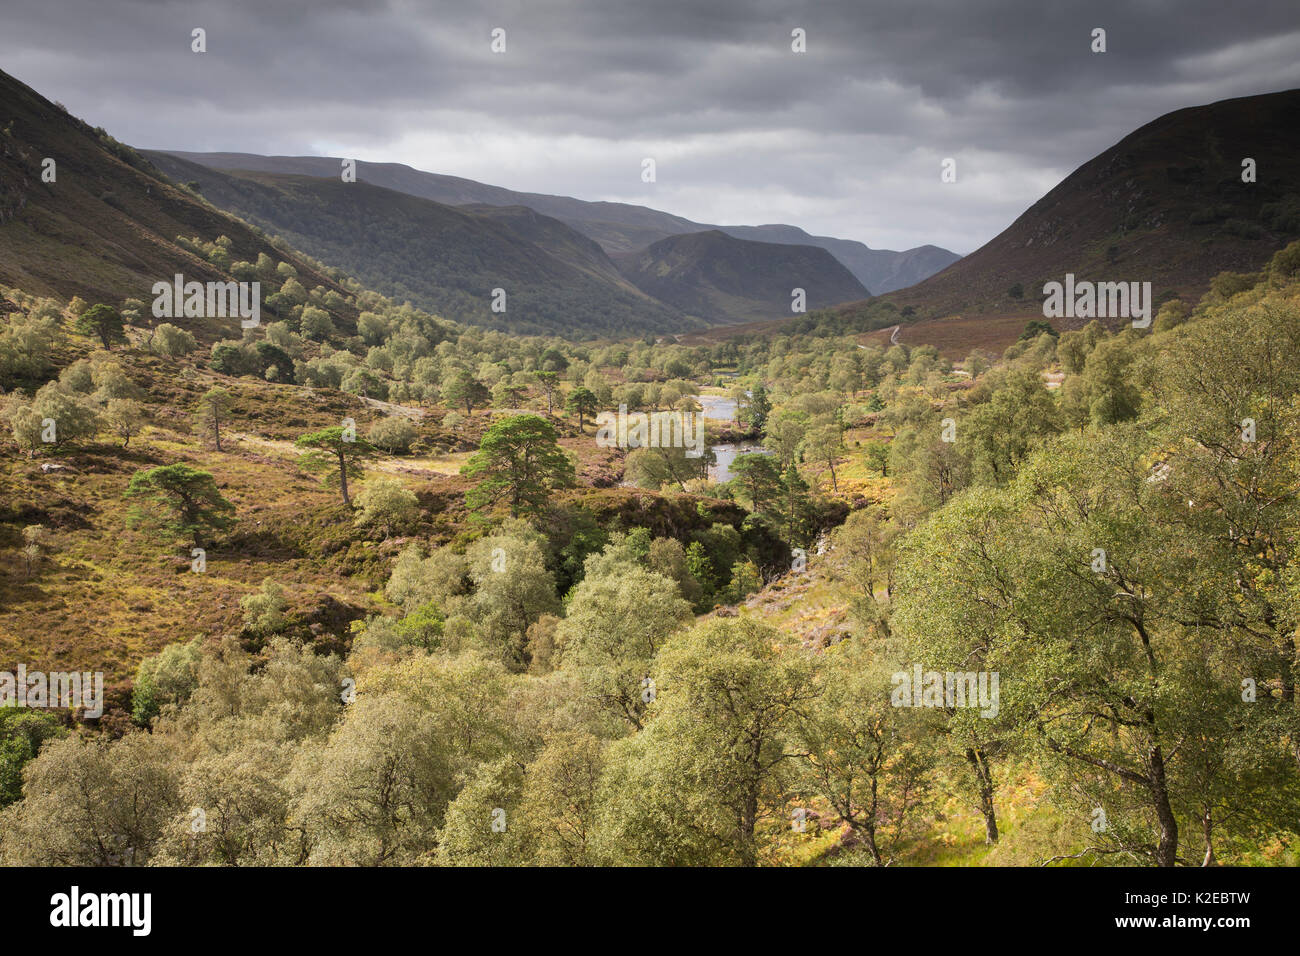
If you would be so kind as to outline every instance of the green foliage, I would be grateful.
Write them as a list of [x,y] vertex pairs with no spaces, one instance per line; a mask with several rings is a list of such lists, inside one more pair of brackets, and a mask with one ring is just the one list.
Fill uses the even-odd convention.
[[196,340],[192,334],[170,323],[164,322],[157,326],[153,331],[150,341],[150,348],[157,354],[170,357],[178,357],[190,354],[197,348]]
[[139,525],[165,537],[191,541],[197,547],[202,547],[205,537],[211,532],[228,530],[234,523],[234,506],[222,496],[212,475],[183,464],[173,464],[137,472],[130,481],[125,497],[136,500],[129,512],[129,523],[134,526]]
[[1043,320],[1031,320],[1025,327],[1018,338],[1019,341],[1034,340],[1041,334],[1047,334],[1058,338],[1060,334],[1050,323]]
[[408,419],[398,416],[382,418],[372,426],[367,435],[367,440],[373,445],[393,455],[408,454],[412,444],[418,436],[418,431]]
[[646,680],[657,652],[673,633],[689,625],[693,619],[691,607],[680,595],[674,581],[657,573],[636,567],[613,568],[601,574],[588,573],[569,598],[566,615],[557,628],[556,639],[561,651],[561,666],[578,674],[585,691],[598,706],[636,730],[641,728],[650,696]]
[[45,742],[65,734],[56,716],[44,712],[23,709],[10,705],[0,707],[0,809],[22,798],[23,769],[38,753]]
[[201,658],[201,638],[196,638],[189,642],[170,644],[157,654],[144,658],[137,667],[132,689],[132,716],[136,723],[147,727],[166,705],[180,705],[188,701],[198,685],[198,671]]
[[299,459],[300,466],[309,472],[322,475],[326,485],[338,484],[344,504],[351,505],[348,487],[348,478],[360,480],[365,473],[361,462],[376,455],[377,451],[369,442],[357,438],[352,429],[342,426],[335,426],[301,436],[295,442],[295,446],[307,450]]
[[794,781],[798,714],[815,695],[812,660],[774,628],[753,620],[713,620],[678,634],[662,649],[652,675],[657,691],[650,722],[641,733],[612,745],[602,793],[601,843],[617,862],[659,865],[753,865],[761,859],[771,832],[760,824],[782,815],[786,795]]
[[416,496],[395,479],[381,478],[369,480],[356,499],[361,510],[355,522],[359,525],[379,529],[385,537],[400,533],[411,523],[418,513],[418,502]]
[[445,386],[443,392],[444,401],[447,407],[454,409],[464,405],[466,415],[472,414],[473,406],[485,404],[490,398],[490,391],[467,371],[458,371]]
[[546,508],[551,490],[570,486],[574,479],[574,467],[568,455],[560,448],[554,426],[537,415],[511,415],[497,420],[485,432],[478,451],[461,470],[468,477],[482,479],[467,495],[467,504],[473,509],[484,509],[503,501],[508,503],[512,515],[535,514]]
[[262,581],[259,591],[241,598],[240,607],[243,614],[242,628],[245,633],[264,639],[283,631],[288,623],[285,613],[288,605],[284,597],[284,589],[269,577]]
[[596,394],[586,387],[579,386],[569,393],[566,403],[566,409],[572,413],[577,414],[579,419],[579,431],[583,431],[584,416],[590,416],[595,414],[599,406]]
[[73,324],[73,329],[83,335],[97,337],[105,349],[110,349],[113,342],[125,341],[123,318],[119,312],[111,306],[98,302],[81,313]]

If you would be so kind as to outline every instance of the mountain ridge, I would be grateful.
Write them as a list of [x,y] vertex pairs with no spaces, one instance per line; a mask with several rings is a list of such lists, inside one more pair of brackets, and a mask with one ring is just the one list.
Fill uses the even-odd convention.
[[[888,294],[887,301],[921,314],[1035,312],[1040,309],[1042,285],[1072,272],[1079,281],[1151,280],[1157,298],[1196,297],[1219,271],[1255,271],[1290,240],[1300,235],[1300,89],[1233,98],[1173,111],[1146,123],[1084,163],[1022,213],[1006,230],[961,260],[912,287]],[[1243,161],[1256,160],[1257,182],[1242,182]]]
[[[858,241],[811,235],[799,227],[782,224],[728,226],[701,223],[648,207],[629,203],[583,200],[560,195],[520,192],[455,176],[423,171],[404,164],[357,161],[357,179],[449,205],[480,203],[490,205],[522,205],[556,218],[600,243],[609,254],[632,252],[673,235],[719,230],[738,238],[775,243],[817,246],[826,249],[851,271],[862,285],[878,294],[917,282],[961,257],[931,244],[901,251],[873,249]],[[142,150],[147,155],[165,154],[214,169],[293,173],[337,179],[342,161],[340,157],[277,156],[232,152],[196,152],[173,150]]]

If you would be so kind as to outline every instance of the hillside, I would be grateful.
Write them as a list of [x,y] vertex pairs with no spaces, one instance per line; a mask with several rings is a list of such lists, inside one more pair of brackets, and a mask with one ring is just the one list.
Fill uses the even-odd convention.
[[[336,167],[329,178],[275,173],[219,171],[159,153],[151,154],[161,169],[178,180],[197,182],[204,195],[219,206],[280,235],[312,255],[345,270],[376,290],[454,319],[520,333],[562,333],[581,336],[678,331],[693,326],[673,309],[651,300],[625,281],[598,245],[558,221],[521,207],[449,206],[365,182],[343,183]],[[506,312],[493,312],[492,289],[506,289]]]
[[756,226],[724,226],[714,227],[734,237],[765,242],[815,246],[825,249],[849,269],[862,284],[878,295],[910,286],[936,273],[962,258],[956,254],[933,245],[927,245],[900,252],[870,248],[861,242],[811,235],[797,227],[779,224]]
[[672,237],[656,242],[643,251],[614,256],[624,275],[641,290],[691,315],[728,314],[746,322],[790,313],[792,289],[801,288],[806,291],[808,309],[822,308],[869,294],[849,271],[824,249],[741,240],[715,230]]
[[[563,196],[519,192],[458,177],[426,172],[402,164],[357,162],[358,180],[450,205],[484,204],[498,206],[524,206],[562,221],[600,244],[610,255],[638,251],[655,242],[679,234],[718,230],[740,239],[821,247],[832,253],[865,287],[881,293],[901,288],[928,277],[959,258],[955,253],[929,245],[899,252],[871,248],[860,242],[810,234],[791,225],[730,226],[703,224],[654,209],[627,203],[586,201]],[[337,177],[341,160],[336,157],[292,157],[223,152],[209,153],[171,151],[146,153],[161,165],[163,154],[217,169]]]
[[[1137,130],[1077,169],[986,245],[922,283],[888,296],[899,307],[912,306],[920,316],[943,316],[958,313],[1040,313],[1043,284],[1072,271],[1077,278],[1098,281],[1151,281],[1156,299],[1199,295],[1219,271],[1255,271],[1278,249],[1300,233],[1300,89],[1223,101],[1168,113]],[[1256,159],[1258,182],[1242,182],[1242,159]]]
[[[150,302],[152,285],[180,273],[191,281],[231,280],[229,271],[177,243],[177,236],[196,237],[209,242],[226,235],[230,261],[256,261],[261,253],[293,266],[306,289],[320,287],[342,293],[341,287],[305,259],[277,248],[243,223],[207,205],[186,190],[167,182],[150,163],[103,131],[92,128],[0,70],[0,283],[35,294],[117,303],[131,297]],[[180,319],[175,322],[208,339],[232,333],[229,320]],[[341,307],[334,316],[337,324],[345,328],[356,319],[356,310]],[[42,182],[42,165],[45,158],[54,159],[55,182]],[[264,297],[277,289],[264,286]]]

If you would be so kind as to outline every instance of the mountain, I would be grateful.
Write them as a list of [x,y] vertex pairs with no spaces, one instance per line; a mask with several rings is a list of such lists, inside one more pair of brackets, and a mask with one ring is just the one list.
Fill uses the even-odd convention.
[[[167,181],[147,160],[100,129],[94,129],[0,70],[0,283],[31,293],[120,304],[130,296],[151,303],[153,284],[182,273],[188,281],[229,281],[234,277],[222,263],[257,260],[260,253],[293,266],[305,288],[323,287],[345,296],[345,291],[310,262],[278,248],[244,224]],[[240,334],[236,319],[174,319],[175,323],[207,338]],[[209,243],[224,235],[229,239],[228,252],[210,259],[176,240],[193,237]],[[356,319],[351,307],[337,310],[334,321],[345,329]],[[54,182],[42,181],[46,158],[54,160]],[[263,289],[264,296],[276,291],[277,287]]]
[[927,245],[900,252],[872,249],[857,241],[810,235],[798,227],[780,224],[756,226],[724,226],[714,227],[734,237],[773,243],[817,246],[825,249],[849,269],[862,284],[878,295],[910,286],[934,274],[961,258],[957,254],[933,245]]
[[808,246],[771,243],[738,239],[716,230],[672,236],[637,252],[617,254],[613,257],[625,276],[642,291],[693,316],[728,314],[746,322],[790,313],[793,288],[804,288],[809,311],[863,296],[867,291],[855,277],[825,249]]
[[[528,208],[478,205],[449,206],[364,182],[344,183],[337,174],[330,177],[244,171],[224,172],[159,153],[149,154],[163,171],[179,181],[195,182],[206,197],[224,209],[283,237],[295,246],[354,275],[365,284],[398,300],[405,299],[446,317],[523,334],[561,333],[582,336],[677,331],[706,324],[686,319],[676,310],[652,299],[626,280],[598,244],[560,222]],[[493,311],[493,289],[505,289],[505,312]],[[712,316],[713,324],[730,316]]]
[[[166,153],[147,153],[160,168],[179,181],[192,181],[216,204],[283,237],[310,254],[350,272],[380,291],[457,319],[514,331],[596,335],[683,331],[789,315],[792,288],[806,288],[809,308],[823,307],[871,294],[829,252],[819,247],[737,239],[716,230],[680,234],[652,243],[646,249],[610,255],[596,242],[561,221],[529,207],[469,203],[451,206],[366,182],[346,183],[334,172],[329,177],[208,168]],[[507,314],[490,312],[490,291],[499,287],[507,290]],[[326,169],[316,162],[313,173]]]
[[[484,204],[498,206],[524,206],[560,220],[599,243],[610,255],[639,250],[655,242],[679,234],[718,230],[738,238],[765,242],[818,246],[832,253],[866,287],[878,293],[895,290],[930,276],[960,257],[930,244],[901,252],[871,249],[861,242],[812,235],[790,225],[728,226],[704,224],[638,205],[612,202],[593,202],[561,196],[519,192],[458,177],[421,171],[402,164],[357,162],[358,180],[450,205]],[[338,178],[342,159],[335,157],[288,157],[226,152],[205,153],[166,151],[170,155],[216,169],[305,175]],[[148,152],[157,161],[158,153]]]
[[[1255,271],[1278,249],[1300,233],[1300,89],[1227,100],[1168,113],[1137,130],[1077,169],[986,245],[919,284],[890,295],[887,300],[901,307],[911,306],[919,316],[944,316],[958,313],[1040,312],[1043,284],[1071,272],[1081,281],[1151,281],[1155,298],[1198,296],[1219,271]],[[1255,159],[1258,182],[1242,182],[1244,158]]]

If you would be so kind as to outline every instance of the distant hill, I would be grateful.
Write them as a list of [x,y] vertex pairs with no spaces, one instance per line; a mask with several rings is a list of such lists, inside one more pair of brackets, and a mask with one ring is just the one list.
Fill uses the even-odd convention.
[[[343,183],[336,172],[330,177],[210,169],[166,154],[149,153],[161,169],[178,181],[195,181],[210,201],[282,237],[315,257],[343,269],[379,292],[454,319],[523,334],[614,335],[675,331],[704,325],[653,299],[625,280],[599,245],[559,221],[523,207],[449,206],[364,182]],[[493,289],[505,289],[505,312],[492,311]],[[729,320],[721,314],[713,322]]]
[[[229,272],[176,242],[178,235],[212,242],[223,234],[230,239],[229,256],[232,261],[256,261],[260,252],[294,267],[307,290],[320,286],[344,294],[344,290],[305,260],[275,247],[244,224],[166,181],[148,161],[98,128],[94,129],[0,70],[0,282],[29,293],[119,304],[131,296],[150,303],[152,285],[181,273],[188,279],[204,282],[233,279]],[[237,320],[172,319],[207,339],[239,334]],[[335,313],[335,323],[345,330],[355,321],[356,311],[349,308]],[[55,160],[55,182],[42,182],[42,163],[47,157]],[[264,298],[279,288],[263,285]]]
[[638,252],[619,254],[614,257],[625,277],[643,291],[691,316],[727,314],[746,322],[790,313],[793,288],[804,288],[809,311],[866,295],[862,284],[826,250],[817,247],[748,241],[714,230],[663,239]]
[[[887,296],[898,307],[912,306],[918,317],[971,314],[1040,313],[1043,284],[1072,272],[1079,279],[1099,281],[1151,281],[1156,298],[1200,295],[1219,271],[1256,271],[1279,247],[1300,236],[1300,89],[1228,100],[1172,112],[1145,125],[1076,170],[986,245],[921,283]],[[1242,182],[1242,160],[1248,157],[1256,160],[1258,182]]]
[[757,226],[721,226],[716,228],[734,237],[765,242],[815,246],[826,249],[838,260],[866,287],[878,295],[910,286],[936,273],[962,257],[934,245],[927,245],[900,252],[872,249],[860,242],[821,236],[812,236],[800,228],[788,225],[772,224]]
[[[740,239],[817,246],[831,252],[867,288],[881,294],[923,280],[959,258],[955,253],[929,245],[899,252],[869,248],[861,242],[812,235],[791,225],[727,226],[704,224],[635,204],[587,201],[561,196],[519,192],[458,177],[421,171],[402,164],[357,162],[358,180],[450,205],[483,204],[498,206],[524,206],[560,220],[599,243],[610,255],[639,250],[662,239],[685,233],[719,230]],[[171,155],[216,169],[282,173],[338,178],[342,159],[335,157],[292,157],[223,152],[205,153],[166,151]]]

